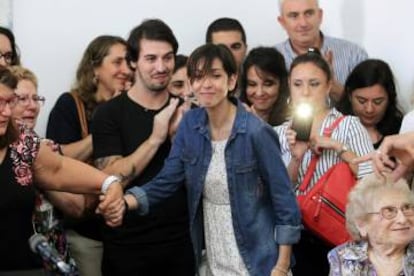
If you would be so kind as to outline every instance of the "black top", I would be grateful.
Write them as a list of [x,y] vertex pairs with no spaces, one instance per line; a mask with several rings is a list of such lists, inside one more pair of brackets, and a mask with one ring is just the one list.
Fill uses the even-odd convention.
[[2,220],[0,224],[0,271],[11,270],[21,270],[41,268],[42,264],[40,258],[30,251],[28,240],[33,233],[32,218],[33,209],[35,204],[35,188],[31,184],[24,186],[16,182],[9,148],[4,160],[0,165],[0,173],[1,179],[0,184],[0,212],[2,215]]
[[[161,110],[148,110],[133,101],[124,93],[99,107],[95,114],[91,131],[93,135],[94,159],[115,155],[128,156],[138,148],[152,133],[154,116]],[[122,226],[117,228],[105,227],[103,235],[105,243],[114,246],[118,245],[139,244],[144,251],[147,245],[152,248],[155,246],[168,247],[189,241],[189,229],[186,196],[183,184],[183,188],[179,190],[170,198],[151,211],[148,216],[140,216],[134,212],[127,213]],[[161,169],[172,145],[168,138],[160,147],[150,162],[141,174],[129,183],[128,188],[134,186],[142,186],[156,175]]]
[[[73,143],[82,139],[80,121],[75,101],[70,93],[66,92],[59,97],[49,116],[46,133],[46,137],[62,145]],[[89,218],[77,220],[68,219],[64,220],[68,228],[73,229],[81,235],[96,240],[102,240],[100,223],[101,225],[102,221],[99,217],[87,217]],[[90,130],[90,120],[88,123]]]

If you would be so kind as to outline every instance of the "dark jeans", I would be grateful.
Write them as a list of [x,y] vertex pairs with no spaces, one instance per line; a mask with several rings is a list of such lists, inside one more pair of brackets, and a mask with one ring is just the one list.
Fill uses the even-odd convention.
[[301,231],[301,239],[299,243],[293,246],[293,252],[296,260],[296,264],[292,270],[294,276],[306,276],[311,275],[324,276],[329,274],[329,264],[327,258],[327,254],[333,247],[328,245],[321,240],[317,237],[306,230]]
[[195,276],[195,266],[193,253],[191,244],[185,244],[179,247],[177,246],[166,249],[167,248],[158,249],[154,248],[150,249],[149,248],[145,249],[133,246],[126,248],[119,249],[113,248],[109,248],[104,245],[104,251],[102,263],[102,270],[103,276],[125,275],[136,276],[159,276],[170,275],[191,276]]

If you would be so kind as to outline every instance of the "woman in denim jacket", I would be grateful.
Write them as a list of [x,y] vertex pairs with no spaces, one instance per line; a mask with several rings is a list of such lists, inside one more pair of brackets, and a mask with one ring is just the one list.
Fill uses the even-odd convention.
[[[125,199],[130,209],[137,209],[140,214],[147,214],[156,204],[172,195],[182,184],[186,185],[187,190],[191,232],[193,245],[198,265],[200,264],[202,248],[206,247],[207,259],[207,275],[288,275],[292,264],[291,245],[297,242],[300,236],[300,214],[286,169],[280,156],[278,137],[270,126],[254,115],[246,111],[243,105],[236,99],[229,97],[229,92],[235,87],[237,80],[237,68],[230,52],[225,46],[207,44],[195,50],[189,58],[188,69],[190,81],[201,107],[189,111],[184,117],[179,127],[169,156],[162,171],[150,182],[141,187],[136,187],[128,190]],[[106,219],[111,217],[109,208]]]

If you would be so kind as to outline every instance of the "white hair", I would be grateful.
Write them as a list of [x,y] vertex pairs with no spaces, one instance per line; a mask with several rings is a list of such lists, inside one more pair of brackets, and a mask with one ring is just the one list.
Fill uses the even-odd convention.
[[398,191],[406,196],[410,203],[414,203],[414,196],[409,187],[406,180],[402,178],[397,181],[392,181],[389,177],[383,178],[379,178],[373,174],[363,177],[353,188],[348,195],[348,200],[346,208],[346,227],[349,233],[355,241],[365,240],[368,237],[362,237],[357,226],[357,221],[368,221],[367,212],[370,211],[374,202],[379,200],[381,196],[386,196],[388,191]]
[[[287,0],[280,0],[278,1],[279,3],[279,13],[282,14],[282,9],[283,3]],[[319,0],[316,0],[317,7],[319,7]]]

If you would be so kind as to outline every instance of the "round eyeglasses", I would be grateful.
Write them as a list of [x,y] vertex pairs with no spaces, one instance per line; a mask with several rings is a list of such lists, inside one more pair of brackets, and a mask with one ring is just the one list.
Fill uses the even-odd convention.
[[396,217],[398,213],[399,209],[406,217],[409,216],[414,216],[414,204],[404,204],[400,207],[390,206],[385,206],[381,208],[379,212],[370,212],[366,214],[378,214],[385,219],[390,220]]
[[17,95],[18,100],[18,104],[24,106],[30,105],[29,104],[31,100],[37,104],[42,105],[45,103],[45,97],[38,95],[33,95],[31,96],[27,95]]

